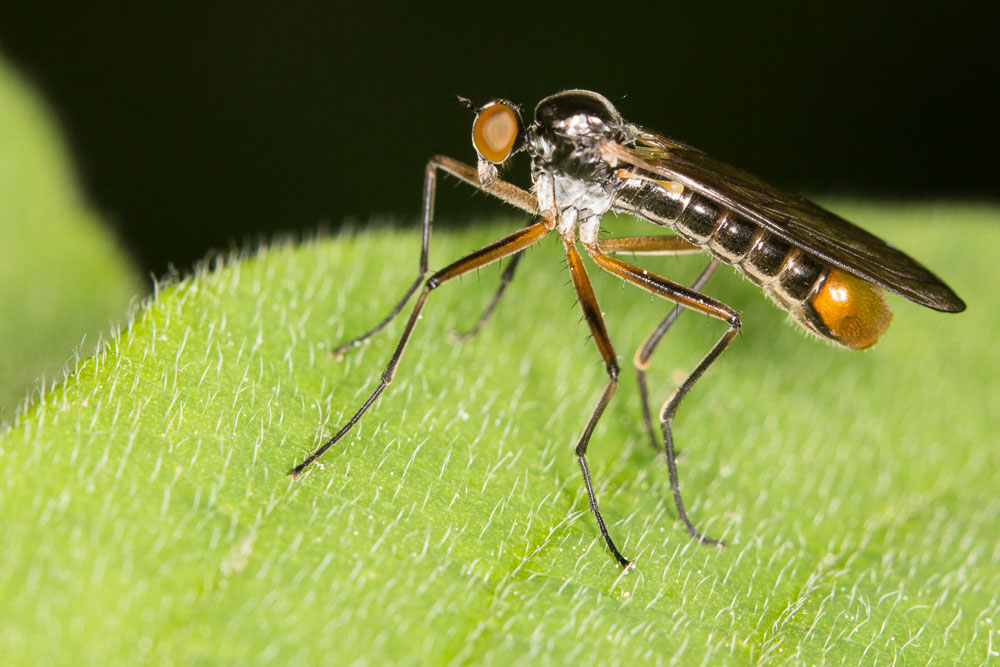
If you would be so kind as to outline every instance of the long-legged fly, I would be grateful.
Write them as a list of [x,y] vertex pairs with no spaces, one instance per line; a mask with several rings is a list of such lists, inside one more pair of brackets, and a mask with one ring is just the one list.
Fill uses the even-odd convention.
[[[585,90],[569,90],[544,98],[535,108],[533,123],[524,127],[518,106],[501,98],[479,107],[460,97],[475,114],[471,138],[478,156],[477,169],[445,156],[432,157],[426,168],[423,198],[423,239],[417,278],[389,314],[370,331],[338,347],[337,357],[385,328],[423,284],[404,330],[375,390],[344,426],[289,473],[296,477],[352,428],[392,381],[430,293],[448,281],[500,259],[514,255],[492,302],[475,327],[477,331],[510,280],[520,252],[555,231],[560,236],[577,298],[607,371],[608,381],[584,428],[575,450],[593,514],[612,556],[623,568],[631,565],[614,544],[602,517],[586,460],[588,442],[618,384],[619,364],[577,245],[603,270],[676,305],[634,355],[647,433],[655,449],[665,452],[676,511],[692,537],[705,544],[720,544],[700,533],[687,516],[679,488],[671,424],[680,402],[741,330],[738,312],[699,291],[721,262],[733,265],[808,332],[854,350],[871,347],[890,324],[891,313],[881,289],[891,290],[919,304],[944,312],[961,312],[966,305],[947,285],[916,261],[880,239],[807,200],[779,190],[696,149],[626,121],[605,97]],[[428,254],[438,169],[539,218],[535,222],[428,275]],[[659,409],[659,434],[652,425],[645,372],[660,340],[683,309],[690,309],[725,322],[726,331]],[[712,259],[691,286],[683,286],[612,256],[620,253],[665,254],[708,252]],[[670,235],[598,239],[600,219],[608,211],[632,214],[674,232]],[[528,192],[499,178],[497,167],[522,150],[530,155],[533,186]]]

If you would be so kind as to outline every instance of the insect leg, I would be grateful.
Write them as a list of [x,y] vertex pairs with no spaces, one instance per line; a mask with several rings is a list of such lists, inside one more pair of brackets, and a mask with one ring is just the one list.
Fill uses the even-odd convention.
[[[655,255],[669,255],[693,253],[703,253],[702,249],[676,236],[649,236],[647,237],[628,237],[607,239],[599,244],[603,252],[611,254],[620,253]],[[464,342],[474,337],[482,328],[494,310],[515,273],[517,265],[523,254],[514,255],[501,277],[501,281],[493,297],[473,327],[466,332],[450,331],[448,337],[451,342]]]
[[[703,253],[704,250],[677,236],[660,235],[659,236],[608,238],[599,243],[601,250],[607,254],[626,253],[648,255],[669,255]],[[481,329],[496,307],[506,288],[513,278],[521,253],[513,256],[509,265],[502,275],[500,283],[492,299],[473,327],[467,332],[450,331],[448,337],[451,342],[464,342],[474,337]],[[647,417],[647,424],[651,421]]]
[[533,195],[507,182],[497,179],[485,185],[480,183],[478,173],[476,169],[457,160],[441,155],[431,158],[426,166],[423,196],[422,217],[422,244],[417,277],[407,290],[402,298],[386,317],[373,328],[359,336],[340,345],[332,351],[332,355],[340,359],[346,351],[360,345],[386,327],[402,309],[415,292],[428,272],[429,251],[436,187],[437,173],[439,169],[465,182],[531,214],[537,214],[537,201]]
[[[635,353],[633,360],[636,371],[644,422],[651,446],[658,452],[662,452],[661,438],[653,428],[651,411],[649,405],[646,371],[651,357],[659,342],[683,310],[682,306],[676,305],[659,325],[645,340]],[[623,253],[654,255],[670,255],[703,252],[701,249],[676,236],[653,236],[649,237],[629,237],[605,239],[598,244],[600,249],[604,254]],[[700,290],[717,268],[719,262],[713,258],[692,285],[691,289]]]
[[657,236],[608,238],[598,242],[601,252],[608,254],[627,253],[649,255],[669,255],[703,253],[703,250],[678,236],[663,235]]
[[671,424],[679,404],[697,381],[728,346],[738,333],[741,327],[739,316],[733,309],[718,301],[700,293],[695,289],[685,287],[635,266],[601,253],[600,248],[595,245],[586,245],[586,249],[594,261],[603,269],[654,294],[673,302],[680,306],[700,312],[728,323],[730,327],[720,338],[686,379],[667,400],[661,409],[660,417],[671,486],[678,515],[692,536],[700,542],[708,544],[721,544],[716,540],[706,538],[697,531],[687,516],[679,488]]
[[598,349],[604,360],[609,379],[607,384],[585,427],[576,447],[575,452],[583,475],[591,509],[596,518],[601,533],[615,560],[624,568],[628,568],[631,564],[620,552],[612,540],[599,509],[586,458],[586,452],[592,433],[617,387],[619,370],[613,347],[604,322],[597,299],[579,253],[576,249],[574,239],[563,238],[569,270],[577,297]]
[[518,264],[523,254],[520,252],[512,256],[501,277],[500,283],[493,296],[490,302],[486,307],[472,328],[465,332],[461,332],[454,330],[449,331],[448,337],[451,342],[464,342],[473,338],[482,328],[495,309],[507,287],[513,278]]
[[394,352],[382,375],[380,383],[366,401],[339,431],[288,473],[291,477],[298,475],[345,435],[363,415],[385,389],[393,380],[396,370],[423,309],[430,292],[446,282],[490,263],[520,251],[543,238],[554,227],[550,221],[544,221],[533,224],[482,248],[456,261],[428,278],[422,291],[415,304]]
[[[633,360],[636,371],[642,406],[644,423],[653,448],[659,452],[663,451],[660,440],[653,427],[646,379],[646,371],[653,353],[661,339],[677,319],[684,308],[680,305],[676,305],[659,325],[644,341],[636,351]],[[714,257],[691,285],[691,289],[700,290],[717,269],[719,262]]]

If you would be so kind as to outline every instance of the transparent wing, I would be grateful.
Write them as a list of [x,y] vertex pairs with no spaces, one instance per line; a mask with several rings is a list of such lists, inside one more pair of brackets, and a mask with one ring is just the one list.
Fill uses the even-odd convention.
[[613,145],[606,149],[620,161],[685,186],[751,219],[787,241],[832,264],[920,304],[940,311],[957,312],[965,310],[965,304],[950,288],[924,266],[891,245],[840,217],[797,195],[787,193],[763,182],[751,174],[715,159],[696,149],[635,125],[637,135],[636,146]]

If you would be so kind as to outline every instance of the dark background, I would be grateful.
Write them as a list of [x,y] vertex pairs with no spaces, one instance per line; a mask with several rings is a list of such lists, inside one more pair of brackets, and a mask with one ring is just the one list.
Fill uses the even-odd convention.
[[[628,118],[711,152],[780,185],[813,193],[926,199],[992,197],[997,193],[998,107],[994,98],[1000,78],[996,17],[966,6],[896,3],[898,8],[795,3],[782,10],[747,9],[742,2],[647,7],[642,3],[606,2],[596,5],[464,3],[453,8],[418,2],[406,8],[372,2],[279,9],[245,5],[180,6],[0,7],[0,48],[48,97],[67,133],[87,192],[146,270],[162,274],[170,263],[183,270],[210,251],[265,234],[337,226],[350,218],[361,224],[386,215],[416,228],[424,162],[437,151],[471,161],[471,114],[454,101],[457,92],[481,102],[500,95],[521,102],[529,114],[538,98],[567,87],[591,88],[608,96]],[[443,224],[455,224],[472,212],[503,210],[466,189],[445,188],[439,211]]]

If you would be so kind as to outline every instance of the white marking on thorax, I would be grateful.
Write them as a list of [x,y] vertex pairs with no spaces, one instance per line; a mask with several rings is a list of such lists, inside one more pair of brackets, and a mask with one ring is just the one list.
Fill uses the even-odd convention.
[[611,208],[614,192],[609,192],[604,185],[575,178],[558,175],[543,174],[535,181],[535,192],[541,212],[555,211],[559,233],[566,238],[576,236],[576,228],[578,221],[580,238],[585,243],[596,243],[601,216]]
[[566,176],[554,175],[553,179],[555,203],[560,210],[571,207],[578,210],[582,219],[594,215],[600,216],[610,209],[614,194],[613,190],[609,192],[603,183],[592,182]]

